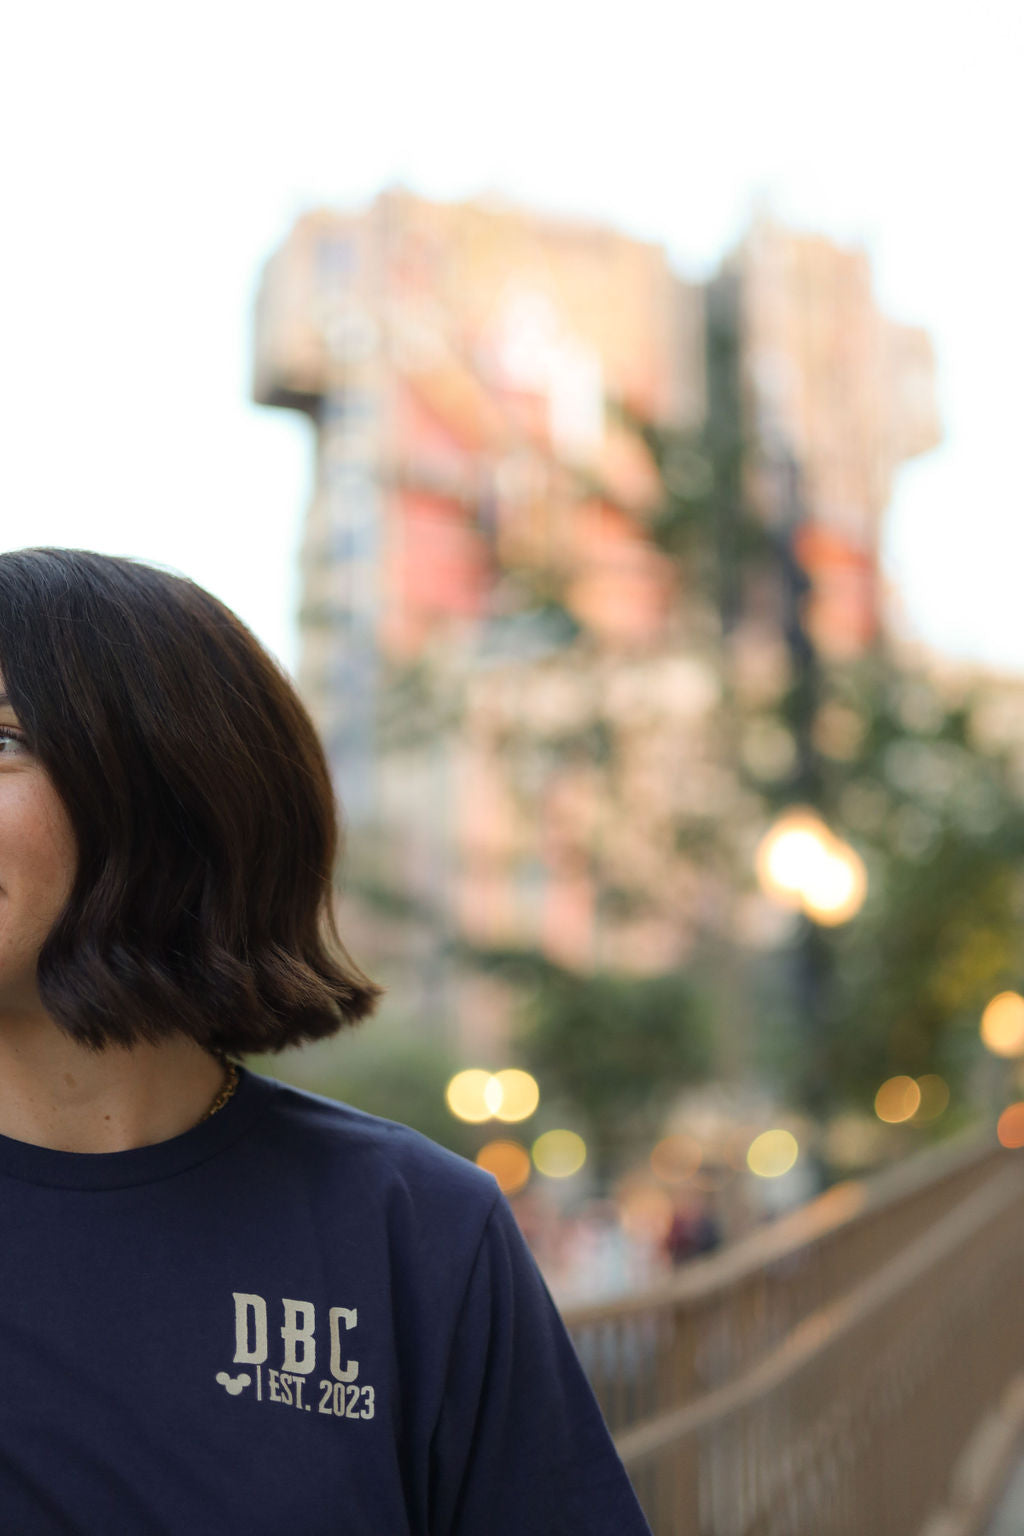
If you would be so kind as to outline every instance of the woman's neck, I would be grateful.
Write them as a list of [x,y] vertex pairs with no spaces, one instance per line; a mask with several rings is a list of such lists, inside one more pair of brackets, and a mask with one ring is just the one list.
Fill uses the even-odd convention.
[[93,1051],[71,1041],[49,1018],[15,1019],[0,1017],[0,1135],[56,1150],[85,1153],[118,1152],[167,1140],[188,1130],[203,1117],[224,1082],[224,1064],[182,1035],[158,1043]]

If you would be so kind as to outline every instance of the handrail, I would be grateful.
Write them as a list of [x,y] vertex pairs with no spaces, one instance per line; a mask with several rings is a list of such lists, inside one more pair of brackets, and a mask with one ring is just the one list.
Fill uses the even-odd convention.
[[904,1246],[954,1203],[984,1182],[1006,1154],[984,1137],[974,1132],[922,1153],[872,1179],[835,1186],[804,1207],[758,1231],[726,1251],[693,1262],[677,1276],[637,1295],[565,1309],[564,1317],[613,1433],[688,1401],[736,1376],[781,1342],[802,1319],[845,1292],[877,1265],[879,1253]]
[[1024,1310],[1017,1301],[1024,1264],[1024,1163],[974,1132],[861,1184],[840,1186],[724,1253],[694,1262],[676,1278],[636,1296],[569,1309],[566,1319],[657,1536],[913,1536],[942,1499],[956,1457],[1024,1363]]
[[676,1438],[707,1427],[715,1419],[749,1406],[756,1398],[776,1388],[871,1318],[872,1313],[923,1277],[998,1217],[1020,1204],[1024,1190],[1020,1171],[1005,1168],[997,1180],[972,1195],[938,1224],[845,1297],[835,1301],[803,1320],[777,1349],[756,1363],[747,1374],[668,1414],[649,1421],[620,1436],[616,1445],[624,1460],[633,1465]]
[[803,1206],[758,1229],[727,1248],[691,1261],[676,1275],[639,1291],[604,1301],[575,1304],[562,1310],[573,1328],[632,1313],[639,1309],[681,1300],[695,1300],[760,1270],[766,1264],[805,1251],[808,1244],[850,1225],[854,1221],[916,1198],[922,1191],[958,1174],[973,1174],[1001,1158],[1001,1150],[992,1145],[990,1133],[973,1128],[946,1142],[922,1151],[863,1180],[852,1179],[833,1186]]

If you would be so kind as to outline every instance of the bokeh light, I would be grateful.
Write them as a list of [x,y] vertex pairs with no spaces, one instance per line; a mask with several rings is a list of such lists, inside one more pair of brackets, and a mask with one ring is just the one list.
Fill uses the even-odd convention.
[[988,1050],[997,1056],[1011,1058],[1024,1054],[1024,997],[1014,991],[1005,991],[993,998],[984,1011],[980,1026],[981,1039]]
[[876,1094],[874,1105],[876,1114],[879,1119],[889,1124],[902,1123],[914,1117],[922,1103],[922,1091],[916,1080],[906,1075],[897,1075],[883,1083]]
[[822,856],[822,838],[826,828],[814,811],[797,809],[781,817],[760,842],[756,856],[757,871],[763,887],[772,894],[794,906],[800,906],[804,890]]
[[689,1179],[700,1167],[702,1159],[701,1147],[695,1138],[684,1133],[673,1133],[659,1141],[651,1152],[650,1165],[655,1176],[665,1184],[680,1184]]
[[790,1131],[776,1128],[763,1132],[752,1141],[747,1152],[747,1164],[751,1172],[762,1178],[775,1178],[787,1173],[796,1163],[799,1153],[799,1147],[796,1139]]
[[862,906],[867,890],[867,872],[863,861],[854,849],[833,834],[814,810],[798,806],[782,816],[761,840],[756,855],[757,873],[762,889],[789,907],[800,907],[817,923],[832,926],[848,921]]
[[630,1237],[662,1243],[672,1224],[674,1213],[673,1201],[667,1192],[656,1185],[642,1179],[624,1180],[617,1191],[617,1204],[622,1228]]
[[948,1106],[950,1098],[950,1089],[944,1079],[936,1074],[924,1074],[916,1079],[920,1092],[920,1103],[914,1118],[918,1121],[928,1121],[938,1118]]
[[1001,1114],[997,1123],[997,1137],[1002,1146],[1012,1149],[1024,1148],[1024,1102],[1016,1102],[1007,1107]]
[[539,1103],[539,1088],[535,1079],[528,1073],[519,1069],[505,1069],[495,1074],[479,1069],[468,1069],[454,1075],[446,1089],[446,1101],[452,1114],[471,1123],[480,1123],[490,1118],[497,1118],[505,1122],[518,1122],[533,1114]]
[[583,1167],[587,1154],[585,1142],[578,1134],[566,1129],[554,1129],[544,1133],[534,1142],[532,1151],[534,1163],[540,1172],[549,1178],[563,1178],[571,1176]]
[[476,1163],[495,1177],[501,1189],[506,1195],[515,1193],[526,1185],[531,1175],[531,1163],[530,1156],[525,1147],[511,1140],[495,1140],[486,1144],[477,1154]]
[[449,1111],[459,1119],[472,1123],[480,1123],[492,1117],[492,1111],[487,1101],[488,1088],[493,1076],[483,1069],[467,1069],[454,1075],[447,1085],[445,1096]]
[[497,1118],[507,1123],[522,1121],[534,1113],[538,1106],[540,1097],[538,1084],[532,1075],[522,1070],[513,1068],[503,1070],[495,1074],[493,1081],[499,1088],[498,1105],[493,1111]]
[[820,924],[835,926],[847,921],[859,911],[867,892],[867,875],[865,865],[856,852],[846,844],[837,841],[824,851],[822,857],[815,866],[810,880],[804,889],[804,905],[808,915]]

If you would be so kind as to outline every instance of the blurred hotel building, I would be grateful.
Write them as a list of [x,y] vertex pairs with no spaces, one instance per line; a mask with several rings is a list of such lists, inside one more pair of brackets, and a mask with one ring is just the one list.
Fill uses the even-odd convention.
[[[489,1018],[500,1046],[500,1008],[480,981],[440,962],[441,945],[452,937],[495,948],[536,947],[563,965],[664,972],[687,958],[701,934],[734,924],[725,886],[677,835],[680,822],[753,824],[755,813],[723,751],[717,720],[719,620],[714,601],[650,540],[663,492],[649,449],[613,407],[697,434],[708,415],[707,313],[729,311],[739,340],[738,383],[744,413],[764,451],[750,472],[749,496],[767,520],[795,519],[798,554],[812,581],[814,639],[826,654],[851,656],[870,644],[879,627],[878,534],[894,467],[938,441],[928,338],[884,319],[873,304],[866,257],[760,221],[708,289],[676,276],[663,249],[606,228],[484,201],[436,204],[394,187],[361,212],[314,211],[300,219],[266,267],[257,303],[254,394],[258,402],[306,411],[316,431],[316,479],[305,534],[299,684],[329,747],[358,862],[371,847],[381,885],[406,894],[428,919],[391,917],[396,955],[419,946],[421,997],[408,1005],[456,1019],[481,1056]],[[734,635],[739,676],[750,699],[777,697],[790,666],[771,597],[753,605]],[[441,694],[453,712],[449,730],[415,730],[419,690]],[[752,894],[748,917],[754,929],[765,916]],[[375,923],[376,947],[390,925]]]
[[[714,288],[729,293],[738,307],[743,398],[749,429],[759,448],[759,460],[751,464],[749,494],[771,522],[799,513],[796,554],[813,581],[807,625],[824,656],[853,657],[869,646],[882,629],[886,605],[879,574],[880,525],[890,499],[894,472],[903,462],[938,445],[941,435],[936,406],[934,357],[927,332],[886,319],[872,296],[870,265],[865,251],[841,249],[820,235],[794,232],[762,216],[724,266]],[[795,465],[799,508],[788,507],[783,466]]]

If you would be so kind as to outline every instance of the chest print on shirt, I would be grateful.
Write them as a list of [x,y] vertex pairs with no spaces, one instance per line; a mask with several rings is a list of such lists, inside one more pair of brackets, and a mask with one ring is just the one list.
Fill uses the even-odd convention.
[[348,1357],[349,1335],[358,1325],[358,1309],[335,1306],[328,1309],[326,1327],[318,1333],[317,1313],[313,1302],[288,1298],[280,1299],[280,1327],[274,1331],[276,1364],[271,1366],[269,1311],[266,1299],[257,1293],[233,1292],[234,1314],[234,1374],[222,1369],[217,1372],[214,1380],[230,1397],[253,1396],[255,1400],[303,1411],[352,1420],[371,1420],[375,1411],[375,1387],[359,1380],[359,1360]]

